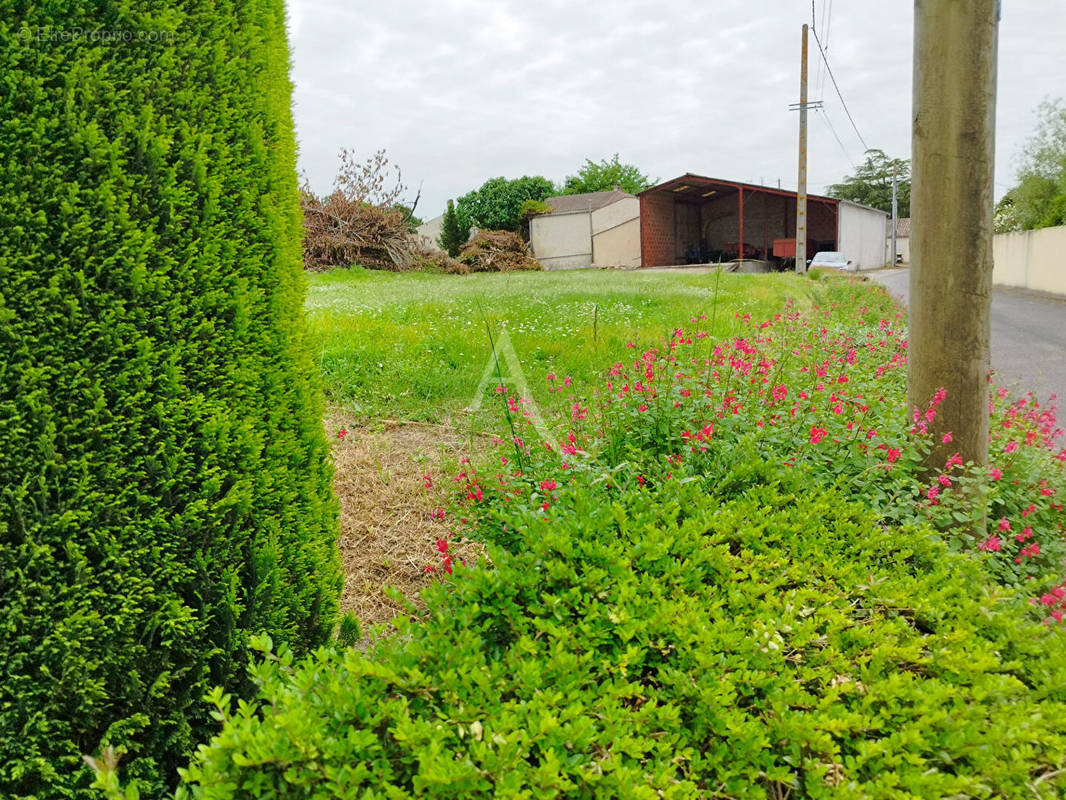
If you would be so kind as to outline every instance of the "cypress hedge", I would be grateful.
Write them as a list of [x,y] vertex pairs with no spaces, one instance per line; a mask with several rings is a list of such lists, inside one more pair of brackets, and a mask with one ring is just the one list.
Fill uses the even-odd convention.
[[314,366],[302,329],[301,233],[283,0],[148,2],[0,2],[0,454],[0,796],[7,798],[89,798],[92,775],[81,759],[109,743],[124,752],[123,770],[153,796],[176,782],[176,770],[207,731],[203,695],[214,684],[245,693],[248,637],[266,631],[303,653],[330,637],[341,580],[336,555],[336,510]]

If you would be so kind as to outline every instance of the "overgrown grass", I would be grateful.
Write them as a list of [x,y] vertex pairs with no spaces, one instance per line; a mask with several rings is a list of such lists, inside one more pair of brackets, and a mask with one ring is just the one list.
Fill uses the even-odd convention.
[[[330,402],[348,407],[366,420],[399,419],[438,421],[449,419],[469,404],[491,354],[486,323],[497,333],[505,326],[527,380],[534,389],[545,385],[550,373],[585,385],[601,376],[603,370],[629,342],[642,349],[667,337],[677,326],[708,331],[715,337],[728,337],[737,326],[737,314],[765,319],[792,296],[800,307],[807,304],[811,283],[789,274],[756,276],[706,273],[637,273],[606,271],[482,274],[461,277],[417,273],[399,274],[355,269],[311,275],[307,309]],[[563,408],[567,393],[535,392],[535,398],[546,415]]]

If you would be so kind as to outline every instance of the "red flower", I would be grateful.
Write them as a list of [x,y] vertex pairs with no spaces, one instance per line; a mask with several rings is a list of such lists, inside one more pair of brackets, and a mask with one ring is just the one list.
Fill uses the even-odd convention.
[[337,433],[337,437],[342,440],[344,440],[348,433],[346,427],[342,427]]
[[990,536],[987,540],[979,545],[979,549],[991,552],[996,552],[1000,551],[1002,547],[1002,543],[999,537],[994,536]]
[[813,444],[819,444],[827,434],[827,430],[823,427],[815,425],[810,428],[810,442]]

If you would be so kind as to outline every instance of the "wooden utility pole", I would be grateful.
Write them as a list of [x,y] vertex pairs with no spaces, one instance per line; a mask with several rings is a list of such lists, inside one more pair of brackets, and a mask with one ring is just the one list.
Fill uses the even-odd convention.
[[[914,23],[911,264],[909,290],[910,321],[908,406],[923,413],[939,388],[947,392],[930,426],[937,442],[928,460],[929,469],[942,469],[947,456],[957,451],[963,459],[988,464],[990,300],[992,269],[994,134],[998,19],[997,0],[916,0]],[[951,432],[952,442],[942,443],[943,435]]]
[[807,73],[808,51],[808,27],[805,23],[802,28],[801,63],[800,81],[798,179],[797,198],[795,271],[800,274],[805,274],[807,265],[806,253],[807,249],[807,94],[808,82]]

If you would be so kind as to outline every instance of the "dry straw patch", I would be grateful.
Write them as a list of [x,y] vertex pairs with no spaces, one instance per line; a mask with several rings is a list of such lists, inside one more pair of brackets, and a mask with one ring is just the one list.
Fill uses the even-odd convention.
[[[437,508],[445,508],[454,491],[452,477],[460,468],[460,458],[471,456],[471,440],[451,427],[416,423],[384,423],[374,427],[356,426],[351,416],[333,408],[324,419],[335,463],[334,488],[340,504],[340,530],[339,547],[345,581],[340,609],[356,614],[364,631],[377,623],[386,623],[404,609],[384,592],[388,585],[398,589],[407,600],[420,607],[419,593],[431,582],[443,575],[437,539],[447,539],[454,560],[475,561],[484,554],[474,542],[453,542],[451,518],[442,521],[434,515]],[[424,476],[429,475],[433,485],[427,488]],[[435,567],[435,573],[427,573],[426,567]]]

